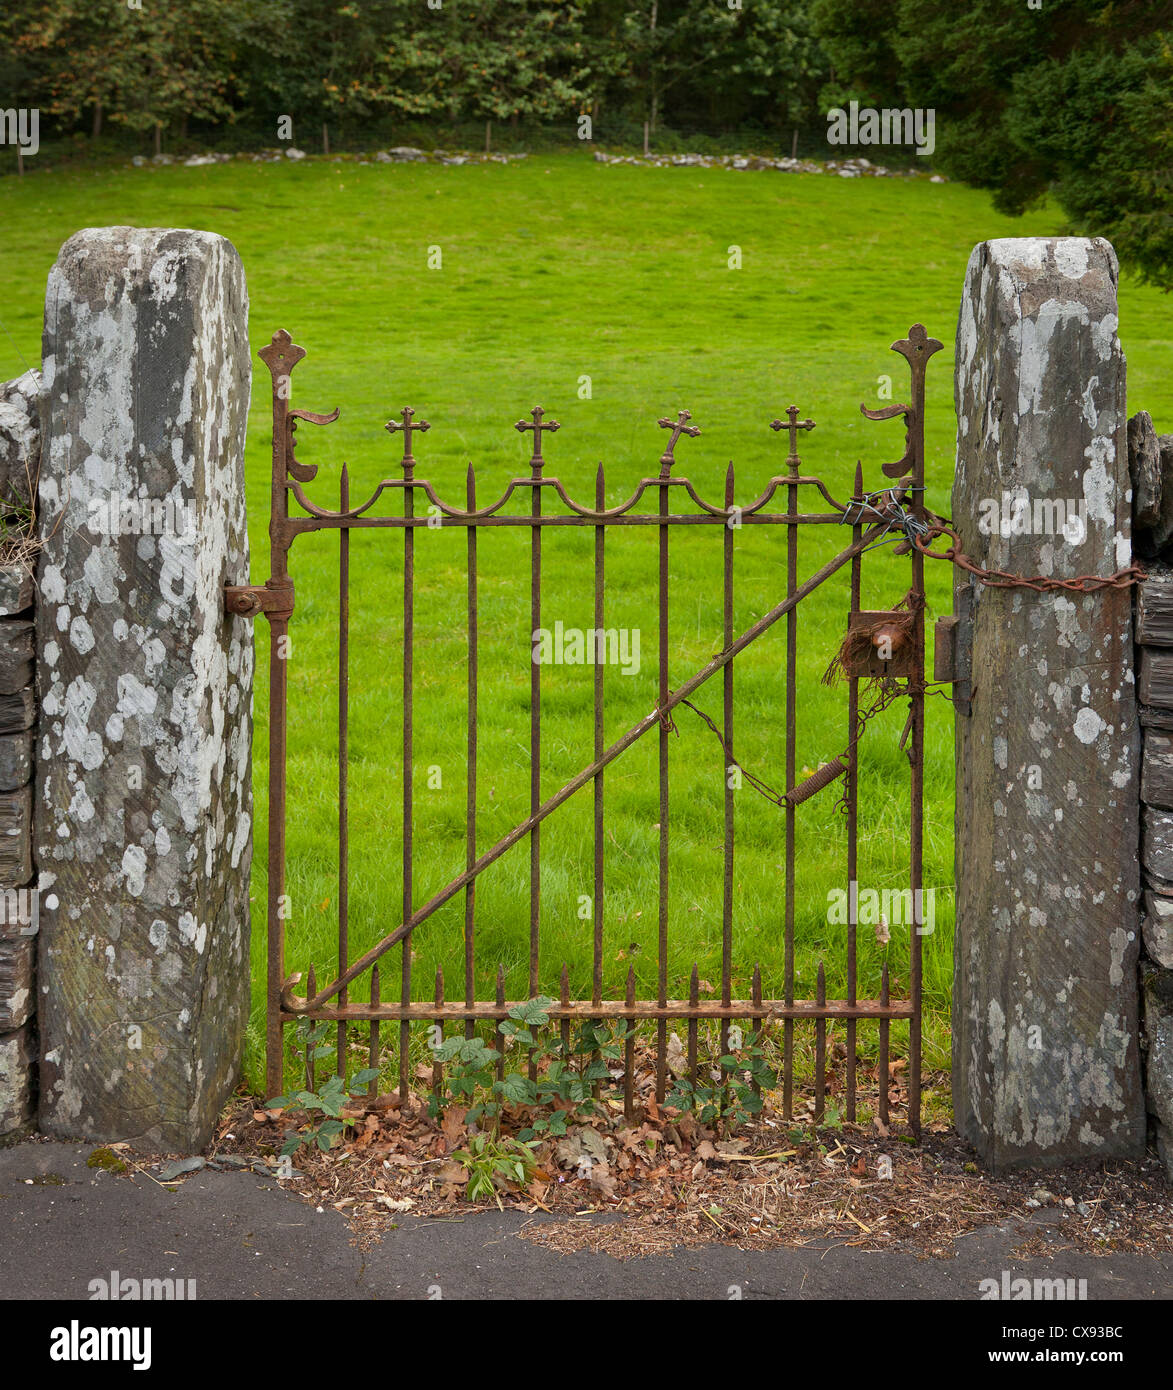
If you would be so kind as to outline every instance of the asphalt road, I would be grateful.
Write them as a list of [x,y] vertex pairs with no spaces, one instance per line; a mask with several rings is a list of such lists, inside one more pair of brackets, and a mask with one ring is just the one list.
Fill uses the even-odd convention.
[[478,1213],[450,1221],[400,1216],[399,1225],[367,1252],[360,1251],[341,1212],[315,1209],[258,1174],[200,1171],[172,1192],[139,1175],[132,1180],[86,1166],[91,1146],[30,1141],[0,1152],[0,1299],[89,1299],[91,1280],[108,1277],[195,1279],[198,1300],[338,1299],[679,1300],[978,1299],[980,1281],[1008,1271],[1029,1277],[1087,1279],[1089,1299],[1159,1299],[1173,1297],[1173,1258],[1120,1255],[1013,1261],[1008,1251],[1022,1240],[1021,1230],[984,1230],[956,1243],[953,1259],[922,1259],[911,1253],[869,1252],[822,1243],[778,1250],[745,1252],[722,1244],[624,1260],[586,1251],[562,1256],[515,1235],[526,1219],[518,1213]]

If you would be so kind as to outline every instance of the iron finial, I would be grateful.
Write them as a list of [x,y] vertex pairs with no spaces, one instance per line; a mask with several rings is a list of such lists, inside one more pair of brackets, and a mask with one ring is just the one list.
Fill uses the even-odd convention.
[[798,420],[799,408],[793,404],[786,409],[787,420],[774,419],[769,427],[777,432],[786,429],[789,433],[789,453],[786,463],[790,472],[797,473],[801,461],[797,452],[797,434],[799,430],[812,430],[815,426],[815,422],[808,418],[802,422]]
[[401,412],[403,417],[402,422],[391,420],[387,422],[384,427],[391,435],[402,431],[404,438],[403,464],[405,476],[409,476],[416,462],[412,450],[412,436],[415,431],[426,432],[431,428],[430,423],[425,420],[414,421],[415,411],[412,407],[404,407]]
[[671,467],[675,464],[674,451],[678,440],[682,434],[692,437],[698,436],[701,432],[700,428],[687,423],[691,418],[691,412],[680,409],[676,422],[667,417],[659,418],[657,424],[661,427],[672,431],[669,441],[660,459],[662,478],[668,478]]
[[541,451],[542,431],[546,430],[554,432],[561,428],[559,421],[544,421],[544,409],[539,406],[531,411],[532,421],[519,420],[514,427],[520,432],[532,431],[534,436],[534,447],[530,462],[531,468],[535,476],[539,474],[544,463],[544,459]]

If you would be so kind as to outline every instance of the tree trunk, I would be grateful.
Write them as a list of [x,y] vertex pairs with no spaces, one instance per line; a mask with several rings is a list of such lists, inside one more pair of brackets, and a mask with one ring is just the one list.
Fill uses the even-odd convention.
[[[653,0],[650,17],[650,30],[652,37],[652,47],[649,76],[651,92],[649,131],[654,134],[656,125],[658,101],[658,95],[655,66],[656,57],[655,52],[655,34],[657,26],[658,12],[658,0]],[[645,155],[647,152],[647,136],[645,132]]]
[[322,129],[322,136],[323,154],[327,156],[330,154],[328,126],[326,122],[323,122]]
[[156,121],[155,128],[155,154],[158,155],[162,153],[162,124]]
[[91,139],[96,140],[101,136],[103,112],[101,97],[95,99],[93,110]]

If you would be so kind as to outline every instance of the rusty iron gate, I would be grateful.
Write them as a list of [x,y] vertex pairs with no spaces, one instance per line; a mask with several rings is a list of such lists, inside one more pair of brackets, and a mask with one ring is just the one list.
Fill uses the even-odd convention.
[[[344,465],[337,511],[318,506],[305,492],[318,470],[295,455],[297,422],[326,425],[338,418],[290,407],[290,374],[306,353],[282,330],[260,353],[272,377],[271,575],[265,585],[228,586],[226,611],[249,618],[264,613],[270,624],[267,1033],[267,1092],[283,1091],[284,1024],[300,1018],[338,1022],[338,1066],[343,1067],[346,1026],[368,1024],[371,1067],[379,1064],[382,1025],[397,1025],[400,1093],[410,1086],[408,1045],[412,1023],[463,1026],[466,1036],[509,1015],[500,969],[492,1001],[476,997],[476,884],[481,873],[528,836],[530,849],[529,992],[540,994],[541,823],[575,794],[592,785],[594,801],[593,991],[590,1000],[570,1000],[564,966],[557,1000],[547,1011],[566,1036],[571,1020],[624,1022],[624,1101],[629,1116],[635,1104],[633,1034],[642,1021],[655,1021],[656,1100],[666,1097],[668,1021],[688,1023],[688,1076],[696,1084],[698,1023],[716,1019],[725,1053],[731,1025],[746,1021],[756,1042],[775,1020],[781,1022],[783,1111],[792,1114],[796,1022],[809,1021],[815,1029],[814,1114],[823,1116],[827,1022],[842,1021],[846,1036],[845,1115],[856,1118],[856,1024],[871,1020],[878,1028],[878,1116],[888,1119],[890,1023],[909,1020],[908,1115],[912,1132],[919,1135],[921,1099],[921,965],[924,707],[924,554],[913,541],[924,534],[924,418],[926,363],[943,346],[916,323],[891,349],[906,358],[911,377],[909,402],[861,412],[873,421],[905,417],[904,456],[882,466],[887,483],[869,491],[857,464],[853,497],[838,502],[819,478],[802,474],[797,435],[815,426],[793,406],[769,427],[789,436],[785,468],[754,501],[735,506],[732,464],[721,504],[704,501],[688,479],[673,474],[679,438],[700,433],[686,410],[657,422],[670,433],[655,477],[645,477],[622,505],[606,507],[601,465],[593,506],[574,501],[558,478],[544,474],[543,435],[560,427],[538,408],[515,428],[533,435],[528,476],[513,477],[499,501],[479,508],[470,464],[465,507],[448,505],[417,472],[412,439],[430,427],[409,408],[385,427],[403,439],[402,476],[382,480],[368,500],[354,506]],[[496,525],[531,529],[531,632],[542,627],[542,536],[549,525],[594,528],[594,630],[604,630],[605,532],[630,524],[658,529],[658,701],[654,710],[608,747],[604,742],[602,662],[594,662],[594,745],[581,771],[552,796],[541,798],[541,664],[530,660],[530,815],[487,850],[477,842],[478,530]],[[767,997],[755,966],[750,999],[732,999],[734,824],[732,778],[725,777],[721,998],[700,1000],[695,965],[687,1000],[668,998],[669,808],[668,752],[673,712],[718,672],[723,680],[723,724],[700,714],[733,760],[734,659],[784,616],[786,620],[785,790],[778,794],[744,768],[744,776],[780,806],[785,835],[784,972],[781,997]],[[857,997],[855,891],[845,939],[847,998],[827,999],[823,964],[819,964],[815,999],[795,997],[795,825],[801,803],[842,776],[846,828],[846,880],[856,883],[858,741],[868,717],[898,698],[909,701],[902,743],[910,765],[908,995],[891,999],[886,962],[878,998]],[[285,968],[287,667],[285,643],[295,606],[288,554],[300,534],[333,530],[339,532],[339,826],[337,974],[322,986],[310,966],[305,997],[293,992],[302,977]],[[403,538],[402,914],[400,922],[360,958],[350,959],[348,894],[349,548],[352,529],[399,529]],[[443,525],[467,528],[467,787],[465,868],[426,902],[417,905],[413,889],[414,530],[428,521],[415,503],[422,496]],[[604,770],[642,737],[655,732],[659,741],[658,987],[655,999],[637,999],[631,970],[623,1000],[603,997]],[[796,783],[796,661],[800,602],[844,566],[851,566],[847,634],[835,664],[849,686],[844,753]],[[723,648],[704,667],[673,688],[669,678],[669,535],[680,524],[720,527],[723,538]],[[786,596],[740,635],[733,628],[733,513],[741,524],[784,527],[786,535]],[[411,937],[439,908],[464,894],[463,1002],[446,1000],[441,978],[430,1001],[413,993]],[[862,557],[871,547],[891,542],[909,561],[908,593],[898,606],[883,612],[860,610]],[[798,576],[798,527],[838,525],[851,542],[800,584]],[[398,946],[400,957],[398,1000],[383,999],[379,961]],[[402,495],[400,515],[371,516],[373,505],[388,491]],[[828,510],[804,513],[798,506],[803,491],[819,493]],[[529,509],[503,511],[513,494],[529,495]],[[369,973],[366,1002],[356,1002],[354,985]],[[646,493],[657,503],[654,511],[634,511]],[[764,510],[780,492],[785,511]],[[672,511],[675,498],[696,510]],[[552,493],[562,510],[544,508]]]

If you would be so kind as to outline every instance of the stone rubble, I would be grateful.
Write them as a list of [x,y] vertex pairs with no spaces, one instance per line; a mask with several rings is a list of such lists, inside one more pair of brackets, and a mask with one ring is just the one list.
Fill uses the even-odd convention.
[[[836,175],[845,178],[927,178],[934,183],[949,182],[944,176],[914,168],[893,170],[860,157],[822,161],[809,158],[773,157],[757,155],[708,155],[693,153],[648,156],[613,154],[596,149],[593,160],[604,165],[638,165],[650,167],[725,168],[740,171],[773,171]],[[532,157],[526,153],[453,152],[437,149],[430,151],[408,146],[397,146],[368,153],[313,155],[294,147],[225,153],[194,154],[181,161],[186,168],[228,162],[234,159],[273,163],[308,160],[336,163],[354,162],[365,165],[421,162],[459,166],[470,163],[510,163]],[[176,158],[162,153],[149,158],[139,155],[132,157],[131,167],[174,164]]]

